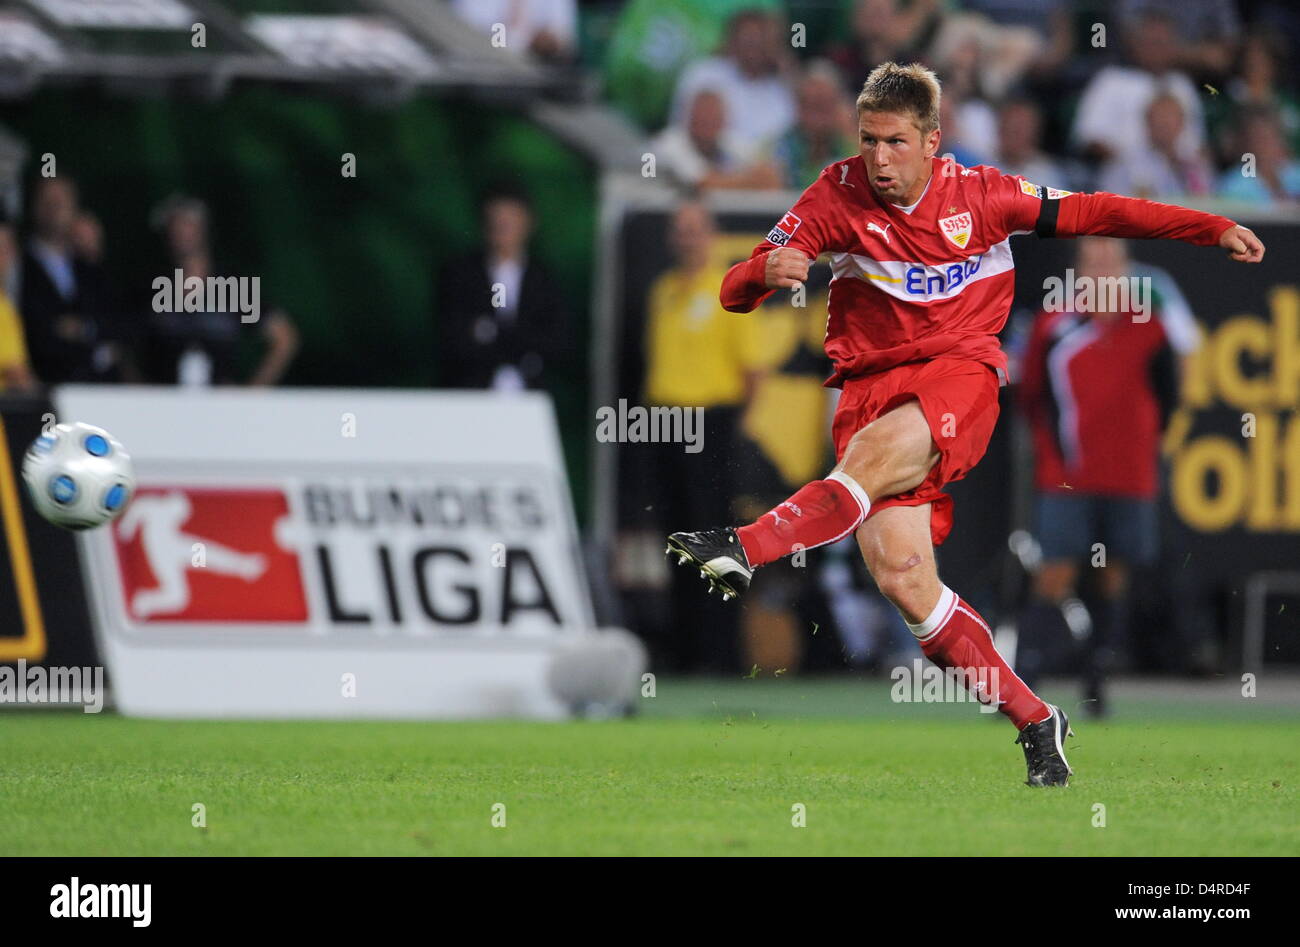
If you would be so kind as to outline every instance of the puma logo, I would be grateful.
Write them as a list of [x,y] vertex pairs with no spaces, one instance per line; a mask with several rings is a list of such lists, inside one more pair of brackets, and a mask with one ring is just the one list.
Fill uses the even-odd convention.
[[879,233],[888,245],[890,242],[888,231],[892,226],[892,224],[888,224],[883,228],[873,221],[874,222],[868,222],[867,227],[868,231],[873,231]]
[[782,518],[779,511],[784,507],[792,511],[795,517],[802,517],[802,510],[796,505],[788,501],[782,503],[768,513],[774,518],[774,526],[779,526],[783,524],[788,525],[790,521]]

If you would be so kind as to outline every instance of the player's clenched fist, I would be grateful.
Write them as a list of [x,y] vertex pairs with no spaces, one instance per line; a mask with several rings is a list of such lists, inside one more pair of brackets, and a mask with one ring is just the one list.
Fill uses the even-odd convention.
[[1236,261],[1253,263],[1262,261],[1264,253],[1264,245],[1252,231],[1237,224],[1225,231],[1219,238],[1219,246],[1230,251],[1230,258]]
[[800,251],[789,248],[778,248],[767,255],[765,267],[765,283],[768,288],[792,288],[807,280],[812,261]]

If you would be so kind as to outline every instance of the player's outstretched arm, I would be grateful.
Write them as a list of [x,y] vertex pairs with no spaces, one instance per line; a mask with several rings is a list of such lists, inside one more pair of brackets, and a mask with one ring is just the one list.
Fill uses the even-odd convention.
[[1156,239],[1174,239],[1202,246],[1218,246],[1228,250],[1232,259],[1242,262],[1259,262],[1263,257],[1265,246],[1253,232],[1222,216],[1152,201],[1099,192],[1091,194],[1070,194],[1059,199],[1044,201],[1036,229],[1043,236],[1069,237],[1087,235]]

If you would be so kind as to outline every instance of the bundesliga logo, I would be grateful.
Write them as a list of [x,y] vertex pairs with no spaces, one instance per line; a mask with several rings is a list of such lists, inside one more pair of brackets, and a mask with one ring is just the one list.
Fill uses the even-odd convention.
[[801,218],[791,212],[787,212],[777,223],[767,236],[767,241],[779,246],[785,246],[794,235],[801,223]]
[[290,512],[286,495],[279,490],[169,488],[142,488],[127,513],[116,525],[114,538],[127,608],[131,618],[139,622],[188,621],[305,622],[308,615],[298,553],[281,545],[278,528]]

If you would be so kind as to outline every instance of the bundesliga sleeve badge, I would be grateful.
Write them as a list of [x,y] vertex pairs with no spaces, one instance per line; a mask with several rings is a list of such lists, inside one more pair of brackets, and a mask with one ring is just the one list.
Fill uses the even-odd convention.
[[801,223],[801,218],[791,212],[787,212],[777,223],[767,236],[767,241],[778,246],[785,246],[794,235]]

